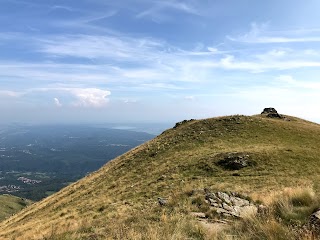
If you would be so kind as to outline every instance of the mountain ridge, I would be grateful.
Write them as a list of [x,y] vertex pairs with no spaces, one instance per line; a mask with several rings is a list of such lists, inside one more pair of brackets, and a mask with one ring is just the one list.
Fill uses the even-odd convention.
[[[320,125],[287,115],[286,120],[268,118],[262,115],[247,116],[235,115],[206,119],[185,121],[165,131],[157,137],[112,160],[97,171],[39,202],[34,204],[0,224],[0,239],[45,239],[66,239],[54,237],[69,233],[76,239],[84,239],[89,236],[93,236],[97,239],[129,239],[144,230],[143,223],[159,229],[165,228],[170,236],[172,230],[165,222],[173,226],[181,225],[182,229],[194,229],[189,231],[184,230],[188,236],[202,234],[203,230],[186,227],[191,222],[188,211],[194,207],[185,196],[191,191],[208,187],[215,190],[235,191],[250,195],[257,198],[275,192],[279,192],[286,187],[299,187],[312,186],[318,193],[320,186],[316,183],[320,178],[315,174],[320,154],[317,144],[320,140]],[[239,170],[226,170],[217,164],[221,157],[232,152],[249,154],[256,164]],[[168,206],[165,210],[158,205],[157,197],[168,199]],[[162,220],[164,212],[169,220]],[[169,215],[177,210],[176,215]],[[117,225],[119,229],[111,229]]]

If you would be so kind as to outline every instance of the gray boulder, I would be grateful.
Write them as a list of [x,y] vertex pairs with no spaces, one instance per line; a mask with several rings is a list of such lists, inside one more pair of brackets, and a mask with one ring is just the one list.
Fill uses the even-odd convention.
[[251,202],[247,199],[243,197],[236,193],[230,192],[231,193],[225,192],[217,192],[213,193],[209,192],[206,188],[206,193],[205,197],[206,201],[210,204],[211,208],[217,212],[219,214],[223,216],[229,216],[233,217],[242,218],[249,216],[252,216],[258,213],[258,206]]
[[167,204],[167,200],[163,198],[159,197],[158,198],[158,202],[160,206],[166,206]]
[[234,152],[228,153],[221,155],[222,159],[220,159],[216,164],[228,170],[237,170],[250,166],[254,165],[255,163],[251,158],[249,154],[245,153]]

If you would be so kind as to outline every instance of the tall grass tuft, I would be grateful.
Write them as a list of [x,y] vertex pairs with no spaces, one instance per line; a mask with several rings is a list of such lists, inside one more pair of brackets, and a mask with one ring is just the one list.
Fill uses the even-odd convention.
[[290,188],[285,190],[282,196],[277,198],[273,203],[272,206],[274,210],[274,215],[287,224],[301,226],[306,223],[309,216],[318,208],[320,203],[319,198],[317,198],[314,192],[311,188],[298,188],[294,189]]

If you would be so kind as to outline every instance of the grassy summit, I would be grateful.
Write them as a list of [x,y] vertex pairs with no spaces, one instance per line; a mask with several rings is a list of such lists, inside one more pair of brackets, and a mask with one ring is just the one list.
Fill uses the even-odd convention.
[[[320,160],[320,125],[289,116],[283,119],[268,118],[262,115],[252,116],[236,116],[186,121],[164,132],[154,139],[113,160],[97,171],[40,202],[36,203],[0,224],[0,239],[72,239],[213,239],[224,236],[222,232],[216,236],[220,226],[210,225],[201,224],[191,213],[206,210],[205,202],[198,193],[206,187],[212,191],[236,191],[268,205],[272,201],[272,197],[282,193],[292,197],[287,189],[297,189],[303,192],[297,197],[305,195],[311,198],[320,192],[320,178],[318,165]],[[238,170],[229,170],[217,163],[231,154],[248,156],[251,163],[247,166]],[[167,203],[164,207],[158,204],[158,197],[165,199]],[[296,224],[303,224],[303,219],[293,216]],[[290,231],[291,223],[288,218],[288,228],[285,226],[283,231]],[[298,208],[306,214],[311,209]],[[316,201],[312,199],[306,205],[313,205]],[[310,194],[301,190],[310,189]],[[279,223],[275,220],[275,230]]]

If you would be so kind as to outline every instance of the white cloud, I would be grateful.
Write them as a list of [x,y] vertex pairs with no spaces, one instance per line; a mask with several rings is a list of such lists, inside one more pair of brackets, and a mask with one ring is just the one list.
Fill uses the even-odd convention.
[[86,88],[82,89],[80,88],[77,88],[73,89],[69,89],[67,90],[77,98],[77,101],[73,103],[75,105],[73,106],[88,107],[102,107],[106,105],[109,101],[108,97],[111,93],[110,91],[98,89],[96,88]]
[[54,98],[54,103],[57,107],[61,107],[62,105],[59,100],[58,98]]
[[[35,95],[40,92],[46,92],[46,95],[53,95],[53,94],[61,96],[69,100],[63,105],[70,105],[76,107],[92,107],[97,108],[105,106],[109,101],[108,96],[112,95],[110,91],[96,88],[91,88],[69,87],[46,87],[42,88],[33,88],[26,91],[29,95]],[[58,97],[53,97],[54,103],[57,107],[61,107],[62,105]]]
[[207,48],[210,52],[215,53],[219,52],[220,51],[216,48],[212,47],[209,47]]

